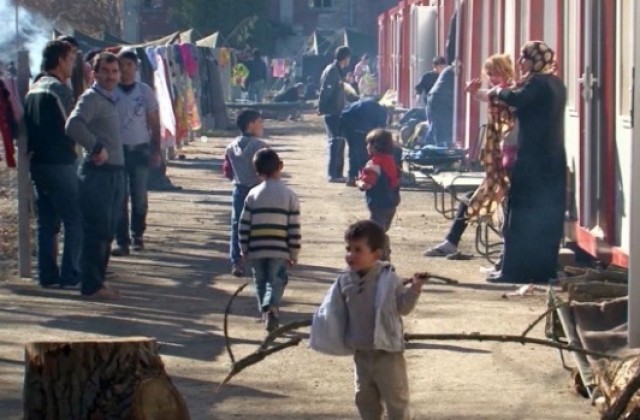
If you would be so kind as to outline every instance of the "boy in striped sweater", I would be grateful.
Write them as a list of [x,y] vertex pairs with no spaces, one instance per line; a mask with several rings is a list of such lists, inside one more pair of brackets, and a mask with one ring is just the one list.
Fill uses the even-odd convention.
[[299,217],[300,213],[297,195],[282,182],[281,175],[283,164],[276,152],[270,149],[262,149],[254,156],[254,164],[257,174],[264,178],[263,182],[251,190],[246,199],[240,222],[239,234],[242,254],[245,260],[251,261],[252,265],[258,305],[265,321],[267,331],[271,332],[279,326],[278,309],[287,281],[287,269],[297,263],[301,240]]

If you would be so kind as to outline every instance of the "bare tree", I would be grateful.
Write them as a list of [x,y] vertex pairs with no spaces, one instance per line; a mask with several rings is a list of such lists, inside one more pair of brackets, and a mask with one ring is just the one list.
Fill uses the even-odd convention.
[[107,31],[117,36],[121,35],[122,25],[122,4],[123,0],[86,0],[82,1],[66,0],[14,0],[19,2],[20,5],[29,11],[39,13],[45,18],[52,21],[54,25],[58,25],[63,24],[88,34],[95,34],[102,31]]

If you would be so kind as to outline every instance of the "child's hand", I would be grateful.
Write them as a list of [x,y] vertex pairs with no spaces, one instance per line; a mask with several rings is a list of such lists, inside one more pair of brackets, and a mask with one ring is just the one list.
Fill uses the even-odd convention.
[[428,273],[417,273],[413,276],[411,284],[411,288],[414,293],[420,293],[424,284],[428,279],[429,278]]
[[294,267],[297,265],[297,259],[290,259],[289,262],[289,267],[293,268]]
[[356,181],[356,185],[360,190],[365,191],[371,188],[372,187],[363,181],[364,180],[359,179],[357,180]]

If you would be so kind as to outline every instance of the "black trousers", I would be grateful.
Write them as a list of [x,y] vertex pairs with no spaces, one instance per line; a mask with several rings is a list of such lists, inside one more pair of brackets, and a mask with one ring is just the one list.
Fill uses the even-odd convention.
[[466,229],[468,225],[468,221],[467,212],[468,208],[467,201],[471,198],[475,191],[471,191],[465,195],[465,199],[459,203],[453,223],[450,228],[449,232],[446,237],[446,240],[451,243],[457,247],[463,234]]
[[85,163],[80,170],[80,203],[82,214],[83,244],[80,260],[81,282],[81,292],[84,296],[93,294],[102,288],[105,280],[108,261],[118,218],[121,212],[125,189],[125,177],[123,167],[105,165],[98,167]]

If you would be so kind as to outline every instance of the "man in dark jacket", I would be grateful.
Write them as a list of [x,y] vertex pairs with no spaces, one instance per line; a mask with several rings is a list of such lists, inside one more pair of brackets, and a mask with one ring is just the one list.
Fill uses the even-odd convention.
[[453,110],[454,94],[455,72],[454,63],[444,69],[440,74],[435,84],[428,94],[426,109],[427,118],[431,125],[427,142],[443,147],[451,147],[453,142],[452,134],[453,128]]
[[349,164],[347,185],[356,187],[356,179],[359,173],[367,163],[368,155],[365,138],[370,131],[376,128],[385,128],[388,120],[388,114],[386,108],[373,99],[365,99],[352,103],[342,112],[341,119],[341,129],[347,138],[348,148]]
[[422,75],[420,82],[415,87],[416,94],[419,95],[424,104],[426,104],[427,95],[435,84],[439,76],[442,71],[447,65],[446,59],[441,56],[435,56],[432,62],[433,68]]
[[246,65],[249,71],[249,74],[245,82],[247,87],[249,100],[256,102],[261,103],[263,96],[267,78],[267,66],[263,59],[259,50],[255,49],[253,52],[253,56],[252,60],[248,61]]
[[[76,56],[73,46],[67,42],[56,40],[48,43],[43,51],[42,68],[44,72],[26,95],[24,121],[26,127],[28,148],[31,158],[30,172],[35,189],[35,196],[37,224],[37,246],[38,280],[42,287],[59,286],[71,286],[79,283],[80,257],[82,241],[81,213],[79,203],[79,183],[77,174],[75,142],[65,134],[65,125],[67,117],[73,109],[73,93],[66,83],[72,74]],[[61,269],[57,266],[57,236],[61,221],[64,228],[64,248]]]
[[345,105],[345,94],[343,82],[343,71],[349,65],[350,57],[350,48],[342,46],[336,50],[334,62],[325,68],[321,76],[321,83],[319,103],[319,113],[324,116],[329,145],[328,176],[329,182],[346,182],[343,176],[344,162],[344,140],[340,135],[340,117]]

